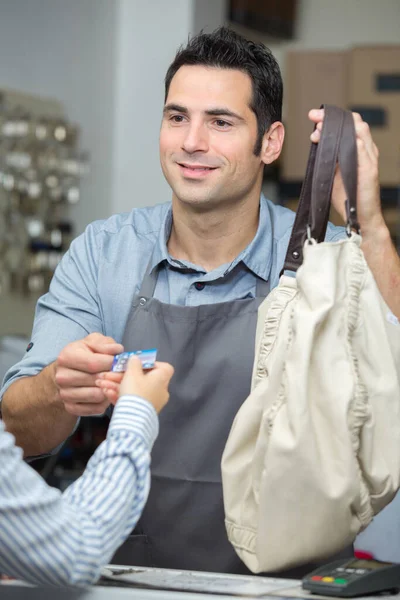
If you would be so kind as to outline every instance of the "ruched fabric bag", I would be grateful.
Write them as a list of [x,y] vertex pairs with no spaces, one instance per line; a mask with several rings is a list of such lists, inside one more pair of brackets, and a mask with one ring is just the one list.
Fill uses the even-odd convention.
[[[252,390],[236,416],[222,457],[222,473],[226,526],[229,539],[241,559],[253,573],[275,571],[331,556],[348,545],[393,498],[400,484],[400,325],[382,298],[362,253],[356,207],[357,185],[357,149],[352,113],[326,105],[321,141],[312,146],[295,222],[279,284],[268,296],[259,308]],[[324,242],[336,164],[340,166],[347,197],[347,237],[337,242]]]

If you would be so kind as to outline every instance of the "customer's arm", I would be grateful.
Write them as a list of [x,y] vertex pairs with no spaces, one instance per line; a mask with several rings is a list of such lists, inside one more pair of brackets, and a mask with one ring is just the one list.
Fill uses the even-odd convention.
[[[141,370],[140,361],[132,366],[130,375],[135,380],[129,389],[144,392],[151,402],[137,397],[125,395],[117,402],[106,439],[90,460],[83,476],[68,488],[63,496],[58,490],[48,487],[38,474],[22,461],[21,450],[15,446],[12,436],[5,432],[0,421],[0,572],[35,583],[61,585],[87,585],[97,581],[101,567],[108,563],[115,551],[132,530],[140,515],[148,494],[150,451],[158,431],[157,413],[168,400],[168,384],[173,371],[169,365],[159,364],[148,380]],[[121,384],[123,393],[127,389]]]

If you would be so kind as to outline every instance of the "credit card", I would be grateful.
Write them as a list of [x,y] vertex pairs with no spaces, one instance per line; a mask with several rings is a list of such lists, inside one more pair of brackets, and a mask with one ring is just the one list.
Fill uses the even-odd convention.
[[124,352],[120,354],[115,355],[111,369],[111,371],[118,372],[125,372],[126,370],[128,361],[131,356],[137,356],[141,360],[143,369],[152,369],[155,365],[157,353],[157,349],[148,349],[144,350],[140,350],[136,351]]

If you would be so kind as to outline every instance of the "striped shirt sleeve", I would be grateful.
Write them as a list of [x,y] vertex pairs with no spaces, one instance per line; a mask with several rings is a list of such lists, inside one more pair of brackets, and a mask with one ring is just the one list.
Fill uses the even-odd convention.
[[108,563],[116,550],[131,532],[140,516],[148,495],[150,480],[150,451],[158,433],[158,419],[154,407],[146,400],[132,396],[122,396],[116,405],[106,438],[91,458],[83,475],[62,494],[59,490],[49,487],[40,476],[23,461],[21,449],[15,446],[13,435],[5,432],[3,424],[0,420],[0,573],[35,583],[84,586],[92,584],[99,578],[102,567]]

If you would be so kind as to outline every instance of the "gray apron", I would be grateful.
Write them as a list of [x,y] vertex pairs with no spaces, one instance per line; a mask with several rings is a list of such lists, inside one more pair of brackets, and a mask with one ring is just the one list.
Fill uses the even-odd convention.
[[[165,304],[153,298],[159,269],[151,271],[149,263],[139,294],[134,299],[122,341],[125,350],[158,348],[157,360],[170,362],[176,370],[170,385],[170,401],[160,414],[160,431],[152,452],[150,494],[142,516],[134,532],[117,552],[111,562],[117,564],[244,574],[250,573],[234,551],[227,538],[225,527],[220,464],[224,447],[234,418],[250,391],[258,307],[269,291],[269,284],[260,279],[257,280],[256,298],[192,307]],[[297,569],[292,571],[292,577],[299,574]]]

